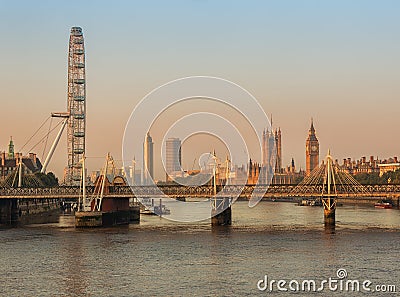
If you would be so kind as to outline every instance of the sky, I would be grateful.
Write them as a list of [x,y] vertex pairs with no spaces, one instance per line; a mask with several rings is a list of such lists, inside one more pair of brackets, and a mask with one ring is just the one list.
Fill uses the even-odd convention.
[[[398,136],[400,83],[400,2],[395,0],[313,1],[210,1],[204,0],[178,1],[0,1],[0,98],[1,106],[0,129],[0,150],[6,150],[11,134],[18,151],[52,111],[66,111],[68,37],[72,26],[82,26],[85,39],[87,92],[87,152],[89,169],[94,170],[101,166],[103,156],[110,151],[116,160],[121,159],[122,139],[126,123],[136,104],[148,93],[159,86],[172,80],[193,75],[215,76],[237,83],[256,97],[267,114],[273,116],[273,126],[282,128],[283,165],[288,165],[293,156],[297,167],[305,168],[305,143],[312,116],[320,143],[321,159],[330,147],[334,159],[357,158],[373,155],[383,159],[399,155],[400,140]],[[60,177],[67,160],[65,134],[48,168]],[[189,146],[183,154],[183,165],[192,163],[198,152],[191,151]],[[44,147],[42,143],[33,150],[41,157]],[[35,140],[23,150],[34,145]],[[49,142],[56,136],[52,133]]]

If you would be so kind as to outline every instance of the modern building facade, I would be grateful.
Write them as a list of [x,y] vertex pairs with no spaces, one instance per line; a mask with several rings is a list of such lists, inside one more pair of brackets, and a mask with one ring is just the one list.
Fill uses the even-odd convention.
[[170,176],[174,176],[174,173],[182,171],[181,166],[182,161],[181,158],[181,140],[178,138],[168,138],[166,141],[166,172],[167,180],[170,180]]

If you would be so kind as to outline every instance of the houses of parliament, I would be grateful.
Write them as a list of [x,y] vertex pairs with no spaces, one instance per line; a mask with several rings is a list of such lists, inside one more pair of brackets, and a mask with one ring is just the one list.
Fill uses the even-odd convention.
[[261,183],[268,183],[269,180],[273,184],[290,184],[299,182],[304,176],[308,176],[315,168],[319,166],[319,144],[313,122],[311,119],[311,124],[306,141],[305,147],[306,163],[306,167],[305,171],[301,169],[297,172],[296,169],[294,160],[292,157],[290,165],[284,168],[282,165],[282,133],[280,128],[271,131],[267,130],[263,130],[262,147],[262,163],[255,163],[250,159],[248,167],[249,168],[248,175],[247,184],[256,184],[259,178]]
[[[305,176],[309,176],[314,169],[319,167],[320,161],[319,157],[320,151],[320,147],[313,121],[311,118],[311,124],[308,132],[308,136],[305,143],[305,154],[306,166],[305,170],[296,171],[294,160],[292,159],[290,165],[284,168],[282,166],[282,133],[280,128],[270,131],[267,130],[263,132],[262,152],[263,156],[261,164],[255,163],[250,160],[249,165],[249,172],[247,182],[249,184],[256,184],[259,178],[261,183],[268,183],[270,180],[272,184],[295,184],[302,180]],[[355,176],[359,174],[369,174],[373,173],[381,176],[387,172],[392,171],[400,170],[400,160],[396,157],[385,159],[379,159],[378,157],[370,156],[369,160],[364,156],[357,160],[352,160],[351,158],[343,159],[343,163],[339,164],[338,158],[334,160],[335,165],[341,171]]]
[[[269,130],[265,129],[262,134],[262,159],[260,163],[250,159],[248,164],[239,166],[235,164],[233,168],[229,168],[229,158],[224,162],[218,162],[216,170],[216,179],[218,184],[222,185],[226,184],[228,178],[230,184],[241,184],[245,183],[249,185],[256,184],[297,184],[307,175],[311,173],[313,169],[319,166],[319,144],[312,120],[308,134],[305,151],[306,155],[306,169],[296,170],[295,162],[293,157],[288,167],[282,167],[282,132],[280,128]],[[199,170],[186,171],[186,176],[179,171],[179,176],[174,176],[175,180],[181,182],[186,178],[186,184],[190,184],[189,178],[193,175],[200,174]],[[180,140],[178,145],[174,146],[167,155],[172,155],[171,152],[176,151],[180,157],[181,152],[180,147]],[[166,182],[171,182],[167,175]],[[214,157],[218,159],[214,152]],[[209,172],[208,176],[213,173]]]

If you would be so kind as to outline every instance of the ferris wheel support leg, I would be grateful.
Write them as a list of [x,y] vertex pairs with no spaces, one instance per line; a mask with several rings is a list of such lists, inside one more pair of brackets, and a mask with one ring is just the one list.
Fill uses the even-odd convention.
[[57,146],[64,129],[68,121],[68,119],[65,119],[56,137],[48,154],[43,165],[42,170],[41,168],[41,173],[45,173],[47,168],[48,164],[50,161]]

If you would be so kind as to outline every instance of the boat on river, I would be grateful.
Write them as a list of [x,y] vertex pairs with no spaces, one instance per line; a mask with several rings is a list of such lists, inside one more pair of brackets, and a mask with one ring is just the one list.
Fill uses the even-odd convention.
[[160,203],[157,205],[154,200],[154,198],[142,198],[141,202],[142,206],[140,212],[141,214],[148,215],[158,215],[160,216],[165,215],[169,215],[170,213],[170,209],[164,204],[162,204],[162,199],[160,199]]
[[322,202],[320,198],[316,198],[318,199],[304,199],[298,202],[298,206],[322,206]]
[[393,207],[393,206],[391,202],[386,200],[382,200],[374,204],[375,208],[388,209],[394,208]]

